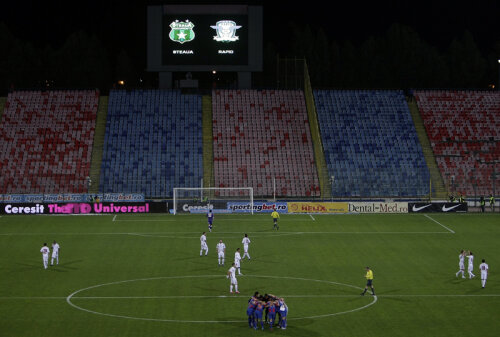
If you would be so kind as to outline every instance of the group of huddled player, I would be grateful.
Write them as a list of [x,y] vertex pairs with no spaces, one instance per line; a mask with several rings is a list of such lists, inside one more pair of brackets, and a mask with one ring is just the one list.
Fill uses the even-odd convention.
[[282,329],[286,329],[288,308],[283,298],[280,298],[271,294],[260,295],[259,292],[255,292],[254,296],[248,300],[247,314],[249,327],[257,330],[260,322],[261,329],[264,330],[264,324],[268,323],[270,327],[270,330],[272,330],[276,320],[276,315],[278,315],[278,322],[276,327]]

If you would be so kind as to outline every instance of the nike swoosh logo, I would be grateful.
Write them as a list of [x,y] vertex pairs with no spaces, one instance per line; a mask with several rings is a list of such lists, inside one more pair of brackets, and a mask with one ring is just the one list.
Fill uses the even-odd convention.
[[417,212],[421,210],[430,206],[432,205],[430,203],[429,205],[422,206],[420,207],[416,207],[414,204],[412,209],[414,211],[412,212]]
[[450,207],[446,207],[446,205],[443,205],[442,210],[444,212],[446,212],[460,206],[460,204]]

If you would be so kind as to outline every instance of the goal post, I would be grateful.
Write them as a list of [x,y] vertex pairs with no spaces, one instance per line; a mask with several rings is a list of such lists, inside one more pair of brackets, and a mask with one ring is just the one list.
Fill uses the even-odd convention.
[[254,212],[254,202],[253,187],[178,187],[173,189],[173,207],[172,214],[183,213],[206,213],[210,208],[215,213],[230,213],[233,211],[228,207],[228,203],[242,201],[248,203],[248,208],[247,212],[253,214]]

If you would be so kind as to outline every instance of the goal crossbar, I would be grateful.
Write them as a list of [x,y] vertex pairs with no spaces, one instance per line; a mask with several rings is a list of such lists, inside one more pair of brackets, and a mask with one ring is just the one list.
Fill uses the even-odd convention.
[[[249,199],[251,214],[253,214],[253,207],[254,203],[253,192],[253,187],[177,187],[173,189],[173,214],[177,214],[177,207],[179,199],[186,199],[179,197],[179,192],[183,191],[188,192],[199,191],[200,200],[203,200],[204,192],[209,191],[214,191],[212,192],[221,191],[248,191],[246,197],[250,198]],[[220,197],[217,197],[217,200],[222,201],[224,200],[224,196]],[[231,198],[237,197],[239,196],[231,196]]]

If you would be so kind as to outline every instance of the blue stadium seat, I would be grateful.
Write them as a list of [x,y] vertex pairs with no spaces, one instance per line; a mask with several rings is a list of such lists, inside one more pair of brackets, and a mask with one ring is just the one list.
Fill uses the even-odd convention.
[[201,95],[183,95],[178,91],[145,90],[125,91],[110,91],[103,158],[101,172],[100,192],[132,192],[143,193],[148,197],[172,197],[173,187],[198,187],[203,174],[202,150]]
[[337,196],[423,196],[427,194],[430,176],[405,98],[401,91],[335,90],[337,91],[317,90],[314,95],[326,161],[330,176],[336,177],[332,186],[332,195]]

